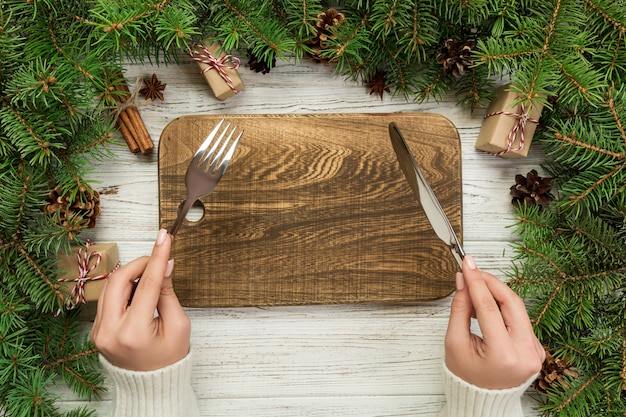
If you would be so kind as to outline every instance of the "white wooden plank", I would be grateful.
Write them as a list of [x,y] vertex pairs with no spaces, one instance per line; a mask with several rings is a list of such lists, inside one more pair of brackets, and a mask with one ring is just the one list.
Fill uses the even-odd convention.
[[[422,396],[418,397],[408,396],[382,396],[378,397],[332,397],[328,398],[310,397],[278,398],[224,399],[199,399],[199,406],[204,417],[244,416],[267,417],[409,417],[437,417],[444,401],[443,396]],[[535,405],[532,401],[527,401],[525,417],[534,417],[540,414],[531,408]],[[108,403],[102,403],[95,412],[94,417],[105,417]],[[68,402],[63,404],[61,410],[65,411],[83,404],[76,402]]]
[[[192,341],[196,363],[192,380],[204,416],[314,417],[437,416],[443,402],[440,371],[450,297],[439,301],[402,305],[350,305],[228,309],[189,309],[193,330]],[[136,76],[149,76],[154,72],[166,84],[165,101],[140,105],[140,112],[157,146],[160,133],[169,122],[182,115],[194,114],[402,112],[417,111],[438,113],[450,119],[458,128],[462,144],[464,197],[463,201],[464,245],[482,268],[503,278],[503,271],[509,270],[513,252],[509,244],[517,238],[507,226],[513,224],[514,212],[507,192],[516,175],[539,167],[542,152],[534,145],[529,157],[521,160],[505,160],[474,150],[474,143],[481,126],[484,109],[471,113],[456,104],[452,95],[439,102],[414,103],[398,98],[369,96],[365,87],[331,74],[330,68],[310,63],[281,63],[267,75],[253,73],[244,66],[239,70],[247,88],[239,95],[222,102],[215,100],[194,62],[186,57],[181,65],[166,66],[128,65],[126,74],[132,86]],[[158,226],[157,155],[132,155],[123,143],[111,147],[118,159],[95,162],[90,178],[99,182],[94,187],[101,192],[102,214],[95,229],[85,235],[97,242],[117,241],[122,262],[150,253]],[[62,409],[85,404],[61,386]],[[103,403],[91,405],[97,409],[96,416],[104,416],[112,393],[105,393]],[[535,402],[530,395],[525,397],[524,411],[527,417],[540,415],[532,409]]]

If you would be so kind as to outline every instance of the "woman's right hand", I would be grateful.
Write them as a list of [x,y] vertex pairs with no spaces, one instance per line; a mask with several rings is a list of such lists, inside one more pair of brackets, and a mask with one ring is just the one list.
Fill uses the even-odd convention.
[[[453,374],[473,385],[488,389],[505,389],[520,386],[541,370],[542,364],[545,358],[545,350],[535,335],[523,301],[518,295],[505,284],[492,275],[477,269],[473,257],[466,255],[463,264],[463,272],[457,274],[457,291],[453,299],[447,332],[445,339],[445,355],[446,365]],[[477,319],[482,335],[473,334],[470,329],[472,316]]]

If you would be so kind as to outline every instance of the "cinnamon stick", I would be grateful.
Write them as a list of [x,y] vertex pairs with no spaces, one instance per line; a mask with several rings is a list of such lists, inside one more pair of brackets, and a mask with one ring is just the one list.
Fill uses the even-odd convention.
[[135,140],[140,149],[142,154],[146,154],[154,148],[154,144],[140,115],[137,108],[133,106],[134,107],[129,107],[124,110],[127,114],[132,124],[136,131]]
[[[139,151],[144,155],[149,153],[154,148],[154,144],[136,107],[137,106],[129,105],[120,112],[118,119],[118,124],[120,131],[126,142],[131,152],[135,153]],[[124,79],[122,79],[120,83],[114,86],[116,91],[126,93],[119,97],[119,101],[123,103],[127,100],[130,95],[130,91]]]
[[118,117],[117,124],[124,139],[129,149],[132,153],[136,153],[140,151],[140,149],[135,139],[133,134],[131,133],[127,127],[127,124],[123,122],[121,118]]

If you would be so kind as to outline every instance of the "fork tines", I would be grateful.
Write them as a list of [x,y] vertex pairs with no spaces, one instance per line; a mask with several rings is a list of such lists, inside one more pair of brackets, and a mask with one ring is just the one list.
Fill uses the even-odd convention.
[[[233,155],[239,141],[244,131],[239,133],[222,159],[224,152],[229,145],[232,138],[238,127],[234,126],[223,143],[222,142],[232,123],[228,123],[217,139],[213,144],[210,149],[208,149],[217,133],[225,120],[221,119],[199,148],[194,157],[192,162],[197,164],[204,169],[210,164],[209,171],[213,171],[217,168],[224,171]],[[221,144],[222,143],[217,154],[215,152]]]

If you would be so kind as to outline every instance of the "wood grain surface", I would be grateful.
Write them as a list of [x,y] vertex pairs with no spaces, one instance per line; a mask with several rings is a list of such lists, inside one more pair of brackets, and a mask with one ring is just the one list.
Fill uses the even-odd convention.
[[176,263],[173,279],[177,295],[183,305],[190,307],[219,307],[414,301],[441,298],[453,291],[456,264],[448,249],[436,236],[402,174],[388,137],[388,123],[395,120],[432,186],[458,235],[462,238],[461,148],[456,127],[442,115],[424,113],[396,114],[282,115],[196,115],[177,118],[165,127],[159,140],[159,211],[161,227],[170,227],[186,194],[184,177],[187,166],[196,149],[219,120],[224,118],[246,131],[227,171],[214,192],[200,201],[205,214],[198,220],[185,221],[179,231],[172,250]]

